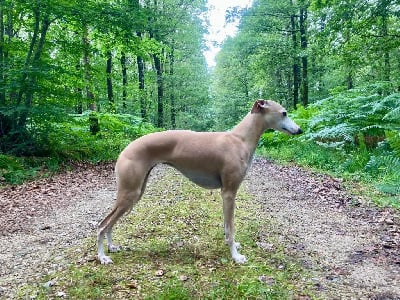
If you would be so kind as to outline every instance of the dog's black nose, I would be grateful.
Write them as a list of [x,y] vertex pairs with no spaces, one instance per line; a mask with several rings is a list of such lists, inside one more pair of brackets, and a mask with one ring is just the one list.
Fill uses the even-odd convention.
[[296,133],[297,134],[302,134],[303,132],[301,128],[300,127]]

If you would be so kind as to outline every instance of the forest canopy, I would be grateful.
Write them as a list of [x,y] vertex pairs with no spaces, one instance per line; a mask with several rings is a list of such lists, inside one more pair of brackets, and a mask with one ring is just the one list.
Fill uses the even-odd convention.
[[[2,0],[0,10],[0,138],[2,151],[19,155],[46,154],[50,149],[42,149],[48,142],[48,137],[61,122],[74,122],[78,115],[91,115],[91,134],[101,132],[98,113],[126,114],[137,117],[160,128],[190,127],[205,130],[208,124],[203,112],[209,103],[207,66],[202,53],[203,45],[205,1],[141,1],[137,0],[121,1],[82,1]],[[202,122],[188,121],[198,117],[202,111]]]
[[[400,7],[397,1],[382,0],[366,1],[357,0],[335,1],[316,0],[312,1],[298,0],[277,1],[269,0],[255,0],[252,7],[246,10],[232,9],[227,16],[228,20],[240,17],[241,22],[238,34],[234,37],[227,40],[217,58],[214,86],[215,96],[221,104],[228,103],[227,99],[243,111],[247,109],[243,103],[258,97],[278,99],[286,106],[295,108],[299,105],[306,105],[328,97],[335,93],[371,84],[384,83],[386,93],[400,92]],[[226,127],[230,127],[234,120],[226,120]],[[224,74],[236,74],[236,76],[224,76]]]
[[[383,0],[363,1],[359,0],[331,1],[315,0],[311,1],[299,0],[278,1],[268,0],[255,0],[251,8],[245,10],[231,9],[227,16],[228,21],[241,17],[238,34],[226,41],[218,56],[212,88],[218,129],[229,129],[246,111],[249,103],[255,98],[277,99],[287,107],[293,109],[292,114],[305,131],[304,135],[298,138],[290,138],[274,133],[268,133],[263,136],[261,144],[267,155],[336,173],[342,176],[348,174],[353,178],[363,178],[370,182],[379,183],[379,188],[391,194],[400,195],[400,6],[398,1]],[[394,202],[400,207],[398,199]]]

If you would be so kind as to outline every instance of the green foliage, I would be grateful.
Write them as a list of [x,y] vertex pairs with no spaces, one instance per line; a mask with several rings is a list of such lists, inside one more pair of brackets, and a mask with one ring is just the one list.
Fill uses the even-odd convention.
[[39,175],[44,176],[56,171],[60,165],[73,161],[85,161],[94,162],[115,160],[124,147],[133,140],[143,135],[156,131],[155,127],[148,123],[144,122],[139,118],[125,114],[120,115],[107,113],[101,114],[97,112],[96,116],[99,122],[100,130],[95,136],[89,130],[90,120],[90,116],[93,116],[93,112],[88,112],[81,115],[72,115],[58,123],[52,122],[47,124],[40,132],[36,131],[36,133],[30,141],[32,146],[31,152],[34,156],[24,158],[0,154],[0,182],[15,184],[31,179]]
[[400,157],[400,129],[396,131],[386,131],[386,134],[387,140],[393,150],[396,155],[396,156]]
[[191,299],[190,295],[190,291],[186,288],[185,288],[183,283],[177,280],[174,282],[172,282],[167,286],[165,288],[160,294],[147,297],[146,298],[146,299],[151,300],[182,300],[189,300]]
[[309,130],[303,138],[313,140],[324,146],[337,148],[360,143],[359,134],[362,133],[364,140],[368,147],[372,147],[376,146],[376,141],[385,137],[385,130],[397,127],[394,123],[388,122],[388,118],[384,119],[385,117],[400,105],[400,94],[396,93],[385,96],[386,92],[381,90],[386,86],[382,85],[367,86],[339,93],[310,105],[310,110],[319,111],[317,115],[310,119]]
[[30,180],[36,177],[39,173],[43,176],[53,173],[58,170],[60,162],[55,158],[36,158],[30,157],[24,158],[0,154],[0,187],[3,183],[16,184],[20,184],[27,180]]
[[[313,109],[317,108],[320,112],[310,120],[310,126],[308,132],[302,137],[309,141],[313,141],[323,146],[335,148],[341,150],[347,157],[341,168],[343,172],[353,173],[365,171],[381,175],[379,189],[387,193],[400,194],[400,188],[399,184],[400,172],[398,161],[400,156],[399,120],[397,117],[400,105],[400,93],[390,93],[390,85],[384,83],[359,88],[344,92],[340,92],[333,96],[309,106]],[[376,148],[384,139],[388,142]],[[386,152],[380,151],[390,145]]]
[[82,115],[75,115],[67,122],[53,124],[52,130],[46,133],[46,135],[42,138],[42,142],[46,145],[43,150],[46,155],[58,158],[62,160],[74,160],[101,161],[114,160],[126,145],[131,141],[145,134],[156,131],[151,124],[142,122],[140,118],[134,117],[130,115],[119,115],[106,113],[102,114],[97,114],[100,130],[95,136],[89,130],[89,119],[92,113],[90,112]]
[[[306,104],[307,94],[310,103],[327,98],[333,91],[340,92],[366,85],[370,88],[375,84],[379,86],[376,90],[376,95],[386,85],[398,90],[400,79],[400,68],[399,59],[400,40],[397,33],[400,23],[396,1],[376,1],[367,5],[361,0],[335,1],[290,1],[256,0],[250,9],[243,10],[233,9],[227,17],[231,19],[240,15],[241,19],[238,34],[232,38],[226,39],[217,58],[217,64],[214,74],[213,92],[216,96],[216,107],[231,108],[222,110],[228,113],[228,117],[238,120],[235,113],[248,103],[258,98],[275,99],[289,109],[299,102]],[[330,128],[321,134],[325,137],[325,146],[331,140],[331,146],[344,146],[336,143],[335,134],[340,132],[340,140],[346,140],[345,144],[353,143],[358,129],[348,124]],[[394,115],[399,115],[399,108],[392,107]],[[366,143],[369,147],[369,132],[365,132]],[[363,99],[372,104],[376,98]],[[375,118],[372,110],[367,118]],[[225,123],[226,113],[220,122]],[[369,97],[375,93],[363,93]],[[347,95],[344,103],[352,97]],[[382,113],[378,112],[377,118],[382,117]],[[231,126],[219,126],[225,128]]]
[[0,182],[3,181],[7,181],[13,183],[18,183],[23,168],[20,161],[16,158],[11,157],[3,155],[0,154]]
[[267,133],[262,136],[262,145],[258,152],[263,155],[278,161],[282,163],[287,162],[294,162],[309,167],[327,171],[333,173],[338,171],[338,166],[345,161],[345,158],[340,151],[319,146],[315,143],[311,142],[303,142],[294,137],[288,137],[281,133],[277,133]]
[[[168,127],[203,127],[189,120],[201,118],[204,106],[209,105],[207,66],[202,55],[204,26],[201,17],[205,8],[205,1],[184,1],[170,0],[159,3],[150,1],[84,1],[80,0],[64,1],[3,1],[0,10],[0,82],[0,152],[21,156],[43,155],[51,152],[56,134],[63,136],[59,126],[67,128],[67,138],[76,135],[75,120],[70,124],[69,114],[89,110],[101,112],[128,113],[135,116],[139,115],[149,122],[157,120],[157,114],[164,113],[164,124]],[[163,91],[158,103],[157,89],[159,82],[155,77],[155,70],[151,68],[155,56],[160,58],[162,66],[161,87]],[[143,86],[139,88],[138,63],[140,57],[143,67]],[[106,53],[110,53],[111,66],[109,72],[105,73]],[[109,79],[112,86],[112,97],[106,87]],[[84,147],[80,156],[87,156],[88,150]],[[94,121],[92,128],[94,133],[98,130]],[[110,133],[101,132],[101,138]],[[84,141],[87,137],[81,136],[79,140]],[[103,127],[108,124],[104,118]],[[177,118],[177,114],[184,117]]]
[[378,184],[378,189],[386,193],[394,195],[400,195],[400,131],[396,132],[386,132],[387,140],[379,146],[383,150],[376,155],[371,157],[371,159],[366,166],[366,170],[374,174],[383,174],[383,178],[382,182]]
[[[372,182],[381,191],[395,196],[400,194],[400,131],[398,113],[400,105],[400,93],[390,93],[390,86],[385,83],[368,86],[348,91],[335,91],[333,95],[315,103],[306,108],[301,107],[290,114],[306,133],[300,136],[292,137],[276,132],[265,133],[260,140],[261,153],[281,161],[293,161],[297,163],[329,172],[341,176]],[[400,205],[399,199],[389,202],[393,206]]]

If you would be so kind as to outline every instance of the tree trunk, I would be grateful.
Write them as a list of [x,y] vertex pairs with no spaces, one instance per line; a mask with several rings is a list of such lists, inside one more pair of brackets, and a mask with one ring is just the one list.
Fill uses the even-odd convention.
[[26,92],[26,88],[27,86],[26,82],[28,75],[28,70],[31,63],[31,58],[33,54],[35,45],[39,34],[40,26],[40,13],[39,8],[36,8],[34,12],[35,24],[33,33],[28,52],[26,57],[20,82],[20,86],[16,101],[17,107],[22,102],[22,98],[24,93]]
[[[347,50],[342,54],[344,58],[345,63],[346,77],[346,85],[348,90],[353,89],[354,87],[354,70],[355,66],[353,66],[354,59],[353,58],[355,54],[353,53],[349,50]],[[345,2],[348,7],[350,8],[347,10],[346,17],[346,22],[343,29],[344,42],[347,44],[351,42],[352,33],[351,30],[353,27],[352,21],[353,19],[353,12],[350,7],[350,2],[349,4],[348,1]]]
[[[2,82],[3,88],[0,92],[0,106],[5,104],[5,73],[5,69],[4,52],[3,50],[4,46],[4,15],[3,2],[5,1],[1,1],[0,6],[0,81]],[[1,123],[1,118],[0,121]]]
[[[141,115],[142,119],[145,120],[147,119],[147,113],[145,97],[145,90],[144,92],[145,86],[144,67],[144,63],[143,58],[139,55],[137,57],[138,79],[139,95],[139,96]],[[141,32],[136,32],[137,35],[141,40],[142,36]]]
[[86,87],[85,86],[86,94],[86,99],[88,107],[92,112],[89,116],[89,129],[92,135],[97,134],[100,130],[100,128],[97,115],[94,113],[97,109],[95,101],[93,92],[91,90],[91,85],[92,81],[90,61],[89,51],[90,49],[90,45],[88,37],[88,27],[84,25],[82,38],[83,54],[83,58],[84,76]]
[[[76,89],[77,99],[75,110],[75,113],[80,114],[84,113],[83,112],[83,101],[82,92],[83,92],[82,88],[78,85]],[[78,74],[79,74],[81,70],[81,65],[78,61],[75,68]]]
[[170,96],[171,114],[171,126],[174,130],[176,127],[176,112],[175,93],[175,87],[173,75],[174,75],[174,50],[173,47],[169,56],[170,58],[170,68],[169,72],[171,85],[170,83]]
[[121,53],[121,60],[122,78],[122,102],[124,113],[127,107],[127,75],[126,56],[125,54],[122,50]]
[[147,120],[147,113],[145,97],[145,93],[144,89],[145,87],[144,68],[144,62],[141,56],[137,56],[138,77],[139,95],[141,112],[141,116],[143,120]]
[[[33,99],[34,87],[37,81],[37,75],[34,71],[29,77],[27,81],[26,87],[24,87],[21,91],[25,90],[26,95],[25,98],[25,106],[21,113],[18,123],[18,127],[21,128],[25,127],[30,108],[32,104]],[[50,21],[46,15],[42,22],[39,41],[34,54],[33,60],[31,64],[31,69],[38,69],[39,67],[40,59],[43,52],[44,45],[47,33],[50,25]]]
[[300,76],[300,70],[298,58],[298,52],[296,24],[296,17],[297,16],[293,15],[290,17],[291,23],[291,33],[292,37],[293,55],[293,68],[292,66],[293,74],[293,106],[296,110],[299,100],[299,96]]
[[86,87],[85,86],[86,94],[87,106],[90,110],[94,111],[97,109],[96,104],[94,100],[94,95],[91,89],[92,78],[91,73],[90,57],[89,53],[90,49],[90,45],[88,37],[88,30],[87,26],[84,26],[82,38],[83,50],[83,58],[84,76]]
[[106,68],[107,86],[107,96],[109,103],[110,107],[113,108],[114,104],[113,94],[112,75],[112,53],[109,49],[106,54],[107,58]]
[[162,128],[164,125],[164,117],[163,98],[163,94],[164,92],[163,85],[162,64],[160,58],[156,53],[155,55],[153,55],[154,62],[154,66],[156,71],[157,79],[157,102],[158,106],[157,113],[158,111],[157,120],[157,127]]
[[301,101],[304,107],[308,105],[308,66],[307,45],[308,47],[307,38],[306,26],[307,14],[307,8],[301,8],[300,11],[300,20],[299,18],[300,24],[300,35],[302,55],[302,67],[301,90]]
[[383,40],[381,43],[382,50],[383,54],[384,65],[383,70],[383,80],[388,81],[390,81],[390,55],[389,50],[387,45],[388,27],[388,6],[390,1],[383,1],[380,3],[381,19],[381,35],[383,36]]
[[390,63],[390,55],[389,50],[386,49],[384,52],[384,73],[383,77],[385,81],[390,81],[390,68],[391,70]]
[[[6,105],[5,104],[5,90],[5,67],[4,52],[3,48],[4,44],[4,20],[3,15],[4,17],[3,2],[5,1],[1,1],[0,8],[0,82],[1,80],[3,86],[3,90],[0,91],[0,108],[1,108]],[[10,125],[9,118],[0,112],[0,137],[5,136],[9,131],[10,130],[9,125]]]
[[[11,13],[9,9],[7,12],[7,21],[5,24],[5,35],[7,36],[7,40],[9,41],[13,38],[14,38],[17,33],[14,29],[14,24],[12,16],[12,11]],[[15,87],[16,85],[14,84],[9,87],[9,98],[11,102],[17,98],[17,91]],[[9,70],[10,66],[9,61],[8,63],[9,51],[8,49],[3,49],[4,62],[7,67],[6,71],[7,70]],[[13,4],[11,4],[10,9],[11,9],[15,8]],[[7,77],[5,74],[5,79],[7,79]],[[6,94],[7,96],[7,91]]]
[[346,85],[348,90],[353,89],[354,87],[353,77],[351,69],[350,71],[349,69],[347,74],[346,81]]
[[[145,66],[144,61],[141,55],[137,55],[137,59],[138,81],[139,94],[140,112],[142,119],[145,120],[147,119],[147,111],[146,107],[145,90],[144,92],[145,86]],[[141,7],[139,0],[132,0],[129,2],[135,12],[139,11]],[[139,29],[136,32],[137,37],[141,40],[142,38],[142,33]]]
[[[140,104],[141,114],[142,119],[145,120],[147,119],[147,113],[145,97],[145,90],[144,92],[145,86],[144,67],[144,63],[143,58],[139,55],[138,54],[137,59],[138,77],[139,97]],[[141,32],[137,32],[137,36],[141,39],[142,35]]]
[[[8,81],[7,71],[9,70],[8,55],[9,51],[8,47],[4,47],[7,38],[9,42],[15,35],[11,13],[13,6],[11,3],[8,10],[4,10],[4,0],[2,0],[0,4],[0,15],[1,19],[0,24],[0,44],[1,53],[0,57],[1,61],[0,60],[1,75],[0,79],[2,83],[3,90],[0,93],[0,106],[6,105],[7,94],[9,94],[9,102],[12,103],[12,101],[16,99],[17,92],[16,88],[17,84],[10,84]],[[15,111],[12,116],[6,115],[0,113],[0,137],[3,136],[8,135],[12,129],[16,127],[17,121],[17,114]],[[7,21],[3,20],[5,15],[7,16]]]
[[92,111],[89,115],[89,123],[90,131],[92,135],[96,135],[99,131],[100,133],[100,127],[97,114],[95,111]]

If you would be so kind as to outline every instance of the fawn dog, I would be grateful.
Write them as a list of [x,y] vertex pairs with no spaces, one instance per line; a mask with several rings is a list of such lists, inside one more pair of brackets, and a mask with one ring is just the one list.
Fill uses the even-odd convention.
[[184,130],[173,130],[148,134],[130,143],[121,153],[116,164],[117,190],[117,199],[112,210],[98,226],[98,259],[103,264],[112,263],[111,257],[105,255],[103,243],[105,235],[107,239],[109,252],[119,251],[119,247],[113,244],[111,234],[113,226],[121,216],[130,211],[144,193],[149,173],[156,164],[163,163],[173,166],[193,182],[204,188],[211,189],[221,189],[221,194],[223,201],[223,208],[225,235],[225,240],[230,249],[233,260],[237,263],[246,263],[246,257],[238,252],[240,245],[234,241],[234,220],[235,198],[238,189],[245,176],[248,169],[261,134],[267,129],[274,129],[292,135],[303,133],[300,127],[289,118],[285,109],[279,104],[271,100],[257,100],[250,111],[239,124],[230,131],[224,132],[196,132]]

